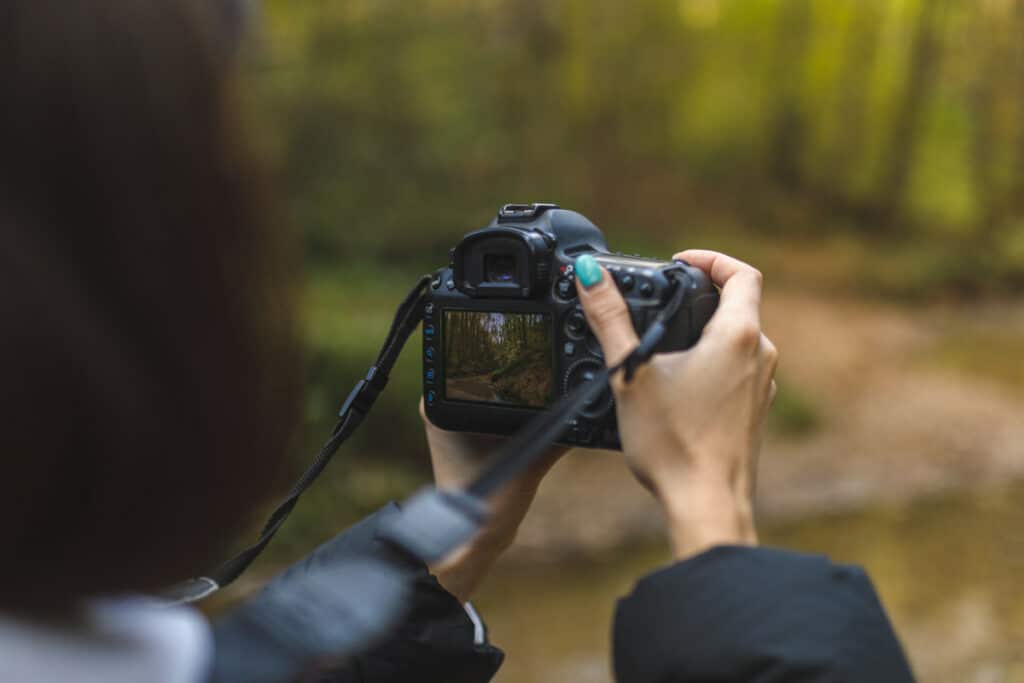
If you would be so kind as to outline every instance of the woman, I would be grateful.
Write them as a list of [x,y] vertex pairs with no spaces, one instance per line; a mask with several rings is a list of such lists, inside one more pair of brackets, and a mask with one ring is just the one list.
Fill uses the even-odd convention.
[[[0,576],[0,681],[140,681],[169,682],[287,680],[302,672],[323,681],[486,681],[500,665],[502,653],[485,642],[473,611],[462,606],[515,534],[543,475],[562,452],[558,450],[494,499],[490,526],[474,540],[434,568],[417,566],[376,538],[376,528],[394,509],[388,507],[319,549],[211,628],[193,611],[130,596],[147,595],[222,558],[227,541],[251,521],[247,511],[270,494],[298,414],[296,331],[290,304],[294,263],[287,235],[280,233],[259,166],[248,148],[235,97],[235,66],[224,37],[231,34],[231,7],[194,0],[9,0],[0,6],[0,195],[4,485],[0,511],[7,548]],[[629,385],[615,384],[624,453],[637,477],[663,505],[678,563],[643,580],[619,608],[615,636],[616,672],[621,681],[907,679],[911,673],[864,574],[811,557],[757,549],[752,506],[756,457],[763,420],[774,391],[775,349],[759,328],[760,274],[743,263],[713,252],[682,252],[722,287],[722,306],[693,351],[655,357]],[[416,572],[411,611],[385,640],[356,656],[335,660],[346,635],[331,609],[346,585],[307,581],[311,568],[329,568],[358,553],[371,553]],[[610,361],[620,359],[637,342],[623,302],[596,262],[579,262],[580,301]],[[444,432],[425,424],[436,481],[446,487],[470,478],[494,440]],[[281,612],[305,595],[304,612]]]

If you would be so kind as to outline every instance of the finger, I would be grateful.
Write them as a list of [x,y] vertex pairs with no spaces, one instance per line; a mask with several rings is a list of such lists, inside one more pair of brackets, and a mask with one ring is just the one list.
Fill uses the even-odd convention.
[[600,344],[609,366],[619,363],[638,345],[639,340],[634,329],[627,305],[614,283],[610,274],[587,254],[577,259],[576,269],[578,294],[589,326]]
[[692,249],[675,254],[674,258],[683,260],[706,272],[713,282],[721,288],[721,298],[716,317],[735,323],[760,328],[760,307],[763,275],[754,267],[730,256],[715,251]]
[[774,403],[778,390],[778,386],[775,379],[775,375],[778,365],[778,349],[768,336],[762,333],[760,341],[760,351],[765,369],[765,374],[770,381],[764,404],[766,412],[771,408]]
[[722,288],[731,277],[745,270],[757,271],[752,266],[738,259],[716,251],[699,249],[690,249],[675,254],[673,258],[677,260],[682,260],[704,271],[716,285]]
[[778,386],[774,378],[770,383],[767,393],[762,400],[761,409],[762,407],[759,424],[761,429],[765,429],[770,418],[771,410],[776,398],[778,390]]
[[777,369],[779,360],[779,353],[776,345],[763,332],[760,336],[760,346],[761,354],[764,364],[767,369],[767,376],[773,378]]

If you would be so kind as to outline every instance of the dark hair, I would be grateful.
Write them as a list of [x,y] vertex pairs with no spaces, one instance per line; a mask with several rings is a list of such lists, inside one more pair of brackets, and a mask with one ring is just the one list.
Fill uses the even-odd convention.
[[290,241],[274,218],[260,167],[250,149],[235,98],[235,63],[211,1],[141,0],[9,0],[0,5],[0,227],[0,375],[3,381],[0,489],[0,541],[5,545],[0,570],[0,609],[51,609],[89,595],[151,590],[204,569],[227,552],[223,544],[267,497],[297,417],[299,371],[293,320]]

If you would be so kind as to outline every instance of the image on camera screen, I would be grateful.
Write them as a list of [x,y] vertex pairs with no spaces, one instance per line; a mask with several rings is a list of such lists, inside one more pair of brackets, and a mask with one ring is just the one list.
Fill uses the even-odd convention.
[[447,310],[444,317],[445,397],[449,400],[457,400],[541,408],[545,407],[551,399],[553,378],[550,316],[542,313],[507,313]]

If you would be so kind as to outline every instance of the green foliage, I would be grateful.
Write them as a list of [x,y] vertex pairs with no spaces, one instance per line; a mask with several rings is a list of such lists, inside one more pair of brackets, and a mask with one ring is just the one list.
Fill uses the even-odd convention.
[[[810,242],[837,230],[888,243],[936,242],[953,256],[967,243],[992,269],[985,285],[1017,287],[1024,278],[1023,258],[1006,256],[1006,245],[1020,245],[1024,215],[1024,51],[1017,38],[1024,26],[1021,3],[975,3],[968,0],[838,0],[642,0],[631,3],[554,0],[304,3],[273,0],[266,6],[266,45],[251,73],[294,221],[307,230],[310,260],[329,269],[341,262],[386,261],[435,265],[459,234],[485,223],[501,201],[551,199],[584,210],[605,227],[618,247],[636,240],[663,250],[687,244],[697,228],[726,221],[765,241],[791,235]],[[956,288],[964,275],[932,266],[937,257],[928,253],[896,283],[881,277],[877,286],[896,293],[928,287]]]
[[800,391],[784,381],[780,381],[779,388],[769,419],[769,428],[777,434],[790,438],[798,438],[810,435],[816,432],[822,425],[823,418],[811,399]]
[[[392,374],[388,385],[358,432],[343,447],[315,485],[305,496],[268,554],[280,561],[298,554],[386,502],[404,498],[429,479],[429,459],[417,409],[420,393],[420,335],[412,335]],[[331,271],[311,270],[306,287],[307,366],[308,370],[307,421],[284,483],[288,485],[308,466],[333,427],[340,404],[374,361],[390,325],[396,306],[415,281],[415,273],[352,266]]]

